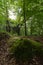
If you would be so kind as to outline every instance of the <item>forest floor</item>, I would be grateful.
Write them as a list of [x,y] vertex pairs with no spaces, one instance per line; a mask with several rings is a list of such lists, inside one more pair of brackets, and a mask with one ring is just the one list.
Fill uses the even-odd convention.
[[[10,58],[9,47],[9,45],[7,44],[9,40],[9,37],[10,36],[5,37],[7,36],[3,37],[0,36],[0,65],[43,65],[43,59],[42,59],[38,57],[34,57],[32,62],[29,64],[27,64],[27,62],[23,64],[24,63],[20,62],[17,63],[15,59],[14,58]],[[32,36],[28,37],[14,37],[14,35],[12,39],[11,37],[10,40],[13,39],[23,38],[27,38],[35,40],[39,42],[43,43],[43,37],[34,37],[36,36],[30,37]]]

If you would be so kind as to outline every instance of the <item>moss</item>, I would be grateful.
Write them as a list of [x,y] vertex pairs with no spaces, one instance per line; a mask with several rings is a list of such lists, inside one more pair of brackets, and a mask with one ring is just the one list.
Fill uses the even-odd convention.
[[14,58],[14,55],[16,59],[25,60],[29,60],[33,58],[35,54],[36,55],[41,55],[42,57],[43,53],[43,45],[42,44],[32,40],[26,39],[18,39],[14,42],[13,43],[13,44],[10,49],[10,53],[12,53]]

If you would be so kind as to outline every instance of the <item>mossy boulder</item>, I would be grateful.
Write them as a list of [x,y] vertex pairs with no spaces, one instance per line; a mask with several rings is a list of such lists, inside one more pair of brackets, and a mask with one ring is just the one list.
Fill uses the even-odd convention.
[[28,39],[24,38],[26,39],[17,39],[17,40],[13,42],[12,46],[10,48],[10,53],[12,53],[12,56],[19,60],[26,61],[26,60],[30,60],[36,55],[41,55],[42,54],[43,56],[42,52],[43,54],[43,49],[42,51],[43,47],[42,48],[43,45],[42,44],[32,40]]

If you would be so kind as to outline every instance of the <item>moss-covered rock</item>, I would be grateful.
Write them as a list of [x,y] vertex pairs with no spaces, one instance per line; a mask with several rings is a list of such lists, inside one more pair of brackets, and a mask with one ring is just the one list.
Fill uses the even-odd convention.
[[24,61],[26,60],[30,60],[36,55],[41,55],[42,54],[43,56],[42,52],[43,54],[43,45],[42,44],[32,40],[26,39],[17,39],[17,40],[13,42],[12,46],[10,48],[10,53],[12,53],[12,56],[16,58],[17,59]]

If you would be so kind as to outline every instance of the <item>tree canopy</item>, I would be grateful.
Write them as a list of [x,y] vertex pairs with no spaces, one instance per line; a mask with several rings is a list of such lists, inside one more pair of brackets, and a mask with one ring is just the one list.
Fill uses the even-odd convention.
[[[16,31],[17,34],[19,30],[21,36],[22,35],[43,35],[43,0],[0,0],[0,31],[5,31],[14,33],[12,32],[16,33],[14,32]],[[17,30],[14,29],[16,28]]]

